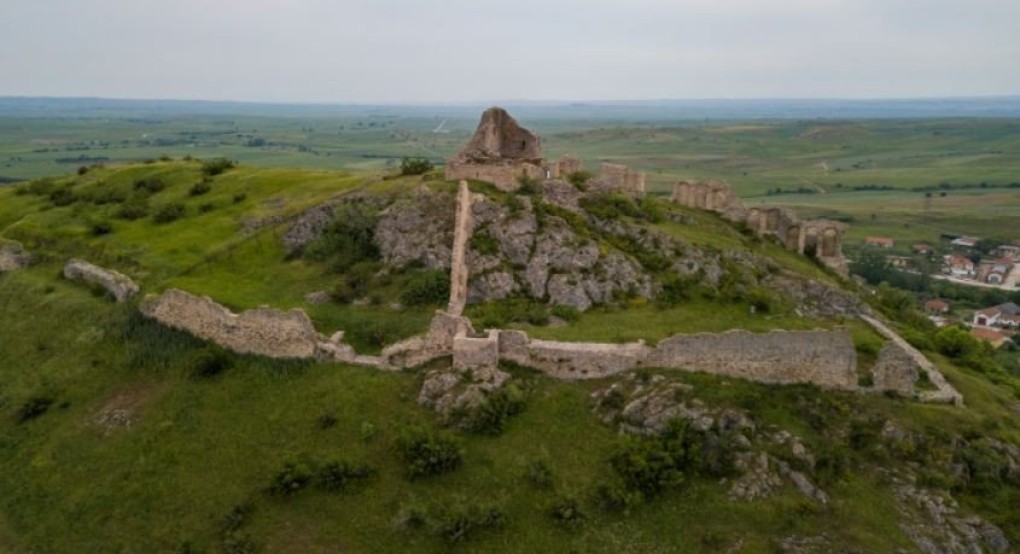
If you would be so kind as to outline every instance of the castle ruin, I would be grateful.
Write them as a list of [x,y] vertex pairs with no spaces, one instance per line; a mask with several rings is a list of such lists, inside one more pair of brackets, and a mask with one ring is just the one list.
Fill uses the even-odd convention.
[[744,223],[760,237],[771,236],[787,249],[817,259],[820,263],[845,277],[849,275],[848,265],[842,251],[843,237],[849,225],[829,219],[800,220],[792,210],[780,207],[760,208],[756,207],[746,208],[727,182],[715,180],[703,181],[684,181],[674,184],[672,200],[680,205],[715,212],[730,221]]
[[[557,161],[547,161],[542,157],[540,137],[524,128],[504,109],[493,106],[484,112],[473,136],[460,152],[445,162],[445,178],[450,181],[473,180],[491,183],[501,190],[508,192],[516,191],[521,185],[522,179],[541,181],[564,179],[582,170],[582,163],[579,158],[565,155]],[[620,164],[602,163],[599,174],[590,182],[594,192],[622,192],[634,195],[643,195],[645,191],[645,174]]]

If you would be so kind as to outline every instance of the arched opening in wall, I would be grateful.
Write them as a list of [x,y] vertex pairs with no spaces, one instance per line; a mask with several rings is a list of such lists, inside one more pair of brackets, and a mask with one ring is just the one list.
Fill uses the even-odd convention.
[[838,245],[838,234],[836,230],[832,228],[827,228],[823,234],[822,241],[821,256],[826,257],[834,257],[837,255]]
[[819,250],[819,237],[809,229],[806,233],[804,244],[804,249],[803,254],[808,257],[815,257]]
[[769,210],[766,215],[766,231],[773,232],[777,231],[779,224],[779,218],[780,214],[778,210]]
[[786,249],[793,251],[798,251],[799,249],[801,228],[796,225],[792,225],[787,228],[787,232],[785,244]]

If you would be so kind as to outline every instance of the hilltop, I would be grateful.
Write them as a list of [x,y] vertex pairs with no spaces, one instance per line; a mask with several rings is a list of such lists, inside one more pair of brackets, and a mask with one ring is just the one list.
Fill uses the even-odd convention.
[[[893,290],[866,291],[792,242],[724,214],[647,193],[614,168],[508,181],[505,188],[475,181],[459,187],[434,170],[380,173],[344,173],[252,168],[218,160],[170,160],[85,169],[76,174],[0,188],[0,238],[15,270],[0,274],[3,461],[0,482],[0,545],[10,551],[403,551],[788,552],[1006,551],[1020,540],[1020,519],[1009,507],[1020,503],[1020,383],[991,362],[978,344],[927,326]],[[305,358],[237,353],[233,339],[194,325],[189,333],[159,324],[157,301],[182,290],[252,319],[307,313],[313,345],[350,346],[357,358],[319,349]],[[774,333],[831,339],[847,361],[840,381],[776,373],[766,382],[747,367],[767,367],[770,358],[746,346]],[[730,373],[705,357],[689,359],[696,372],[667,369],[666,344],[699,345],[733,336],[741,367]],[[116,303],[100,285],[89,287],[60,276],[70,258],[82,259],[138,283],[139,296]],[[401,353],[426,354],[424,365],[406,363],[391,348],[435,333],[437,319],[470,323],[434,353],[407,347]],[[605,373],[560,379],[577,342],[596,346],[576,359]],[[965,405],[923,403],[943,375]],[[908,340],[900,350],[865,319],[871,314]],[[830,339],[807,340],[773,365],[779,368]],[[519,364],[503,353],[523,334],[529,342]],[[896,357],[916,348],[933,363],[929,369]],[[892,366],[903,370],[896,387],[874,380]],[[496,359],[465,356],[495,343]],[[466,305],[459,314],[452,300],[460,293]]]

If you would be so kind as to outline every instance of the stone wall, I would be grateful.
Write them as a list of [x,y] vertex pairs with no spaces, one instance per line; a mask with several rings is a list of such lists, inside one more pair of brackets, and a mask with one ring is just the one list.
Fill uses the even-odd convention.
[[881,352],[873,373],[876,390],[882,390],[880,385],[889,387],[893,391],[907,390],[903,382],[911,373],[924,372],[936,390],[918,391],[917,396],[921,401],[937,403],[949,403],[958,406],[963,406],[963,396],[949,383],[938,369],[927,358],[893,330],[876,318],[861,314],[859,317],[887,339],[893,346],[886,345]]
[[592,192],[620,192],[636,196],[645,196],[645,173],[632,170],[623,164],[602,163],[598,175],[591,181],[590,185]]
[[455,370],[496,369],[499,361],[499,330],[490,330],[487,336],[483,338],[477,338],[462,336],[454,337],[452,365]]
[[108,292],[119,302],[124,302],[137,295],[140,290],[138,285],[128,277],[116,271],[105,269],[82,260],[76,259],[71,259],[66,264],[63,270],[63,276],[68,280],[82,282],[101,287]]
[[430,324],[430,328],[426,334],[409,338],[384,348],[380,356],[383,367],[404,368],[416,367],[436,359],[453,355],[455,338],[473,336],[475,332],[469,319],[461,316],[456,316],[440,311],[435,314]]
[[832,330],[792,331],[777,330],[766,333],[752,333],[741,329],[715,334],[681,335],[662,340],[643,363],[648,366],[695,370],[760,382],[781,384],[810,383],[826,388],[852,390],[857,388],[856,353],[850,332],[845,329]]
[[678,335],[661,341],[655,348],[640,342],[620,344],[567,342],[530,339],[522,331],[499,331],[499,358],[537,369],[555,378],[576,380],[600,378],[643,367],[670,368],[705,372],[767,383],[812,383],[825,388],[852,390],[857,389],[856,353],[851,336],[844,328],[831,331],[773,331],[769,333],[754,333],[738,330],[715,334]]
[[457,316],[461,315],[467,301],[469,272],[466,261],[466,255],[467,245],[472,233],[472,197],[466,181],[460,181],[457,198],[457,207],[453,243],[451,255],[451,268],[450,277],[451,287],[447,313]]
[[508,192],[516,191],[520,186],[520,178],[524,176],[531,179],[540,180],[546,178],[546,171],[539,165],[521,161],[504,161],[484,164],[447,160],[445,167],[445,179],[450,181],[461,180],[473,180],[491,183],[501,190]]
[[207,297],[199,297],[177,289],[169,289],[158,297],[146,299],[140,306],[144,314],[170,327],[185,331],[197,337],[210,341],[235,352],[255,354],[275,358],[324,358],[348,361],[353,361],[355,356],[353,349],[341,343],[342,333],[328,340],[316,331],[310,319],[304,311],[296,309],[285,312],[276,309],[264,308],[249,310],[236,314]]
[[572,173],[576,173],[582,170],[582,162],[580,158],[563,154],[556,164],[556,175],[553,177],[565,178],[569,177]]
[[734,194],[730,185],[722,181],[711,180],[702,182],[682,181],[675,184],[672,197],[673,201],[684,206],[716,212],[732,222],[743,222],[759,236],[772,236],[788,250],[813,256],[826,266],[844,276],[849,276],[849,269],[842,251],[843,237],[848,227],[845,223],[823,219],[801,221],[789,208],[775,207],[759,207],[745,208],[740,199]]

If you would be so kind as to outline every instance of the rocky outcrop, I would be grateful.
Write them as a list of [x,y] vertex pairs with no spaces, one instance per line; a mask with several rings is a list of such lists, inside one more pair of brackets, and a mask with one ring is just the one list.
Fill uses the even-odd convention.
[[1003,553],[1011,551],[1011,545],[1001,529],[977,516],[961,514],[959,505],[949,494],[925,489],[908,480],[894,478],[893,494],[903,519],[900,526],[921,552],[928,554]]
[[439,415],[440,422],[447,425],[466,427],[470,424],[474,412],[483,409],[489,396],[493,393],[502,389],[511,381],[511,375],[496,368],[482,368],[466,369],[449,368],[431,370],[426,373],[418,397],[419,405],[432,409]]
[[355,361],[356,355],[351,347],[342,343],[343,333],[339,333],[328,339],[318,333],[306,313],[298,309],[284,311],[268,308],[253,309],[236,314],[206,297],[199,297],[180,290],[171,289],[154,298],[148,298],[140,305],[144,314],[170,327],[182,330],[236,352],[253,354],[275,358],[296,358],[303,359],[316,358],[326,360]]
[[381,212],[375,228],[373,240],[387,266],[397,269],[418,265],[431,269],[446,269],[450,268],[455,220],[456,201],[453,195],[436,193],[420,190],[409,198],[396,202]]
[[844,290],[817,280],[809,279],[787,272],[775,275],[769,284],[771,288],[781,291],[793,301],[800,314],[809,317],[855,317],[859,315],[867,315],[871,313],[870,307],[858,296]]
[[79,259],[70,259],[63,269],[63,276],[68,280],[81,282],[100,287],[113,296],[117,302],[126,302],[139,293],[140,289],[138,285],[128,277],[118,272],[100,267]]
[[25,250],[20,243],[11,241],[0,244],[0,274],[17,270],[22,269],[29,266],[33,260],[33,256]]

